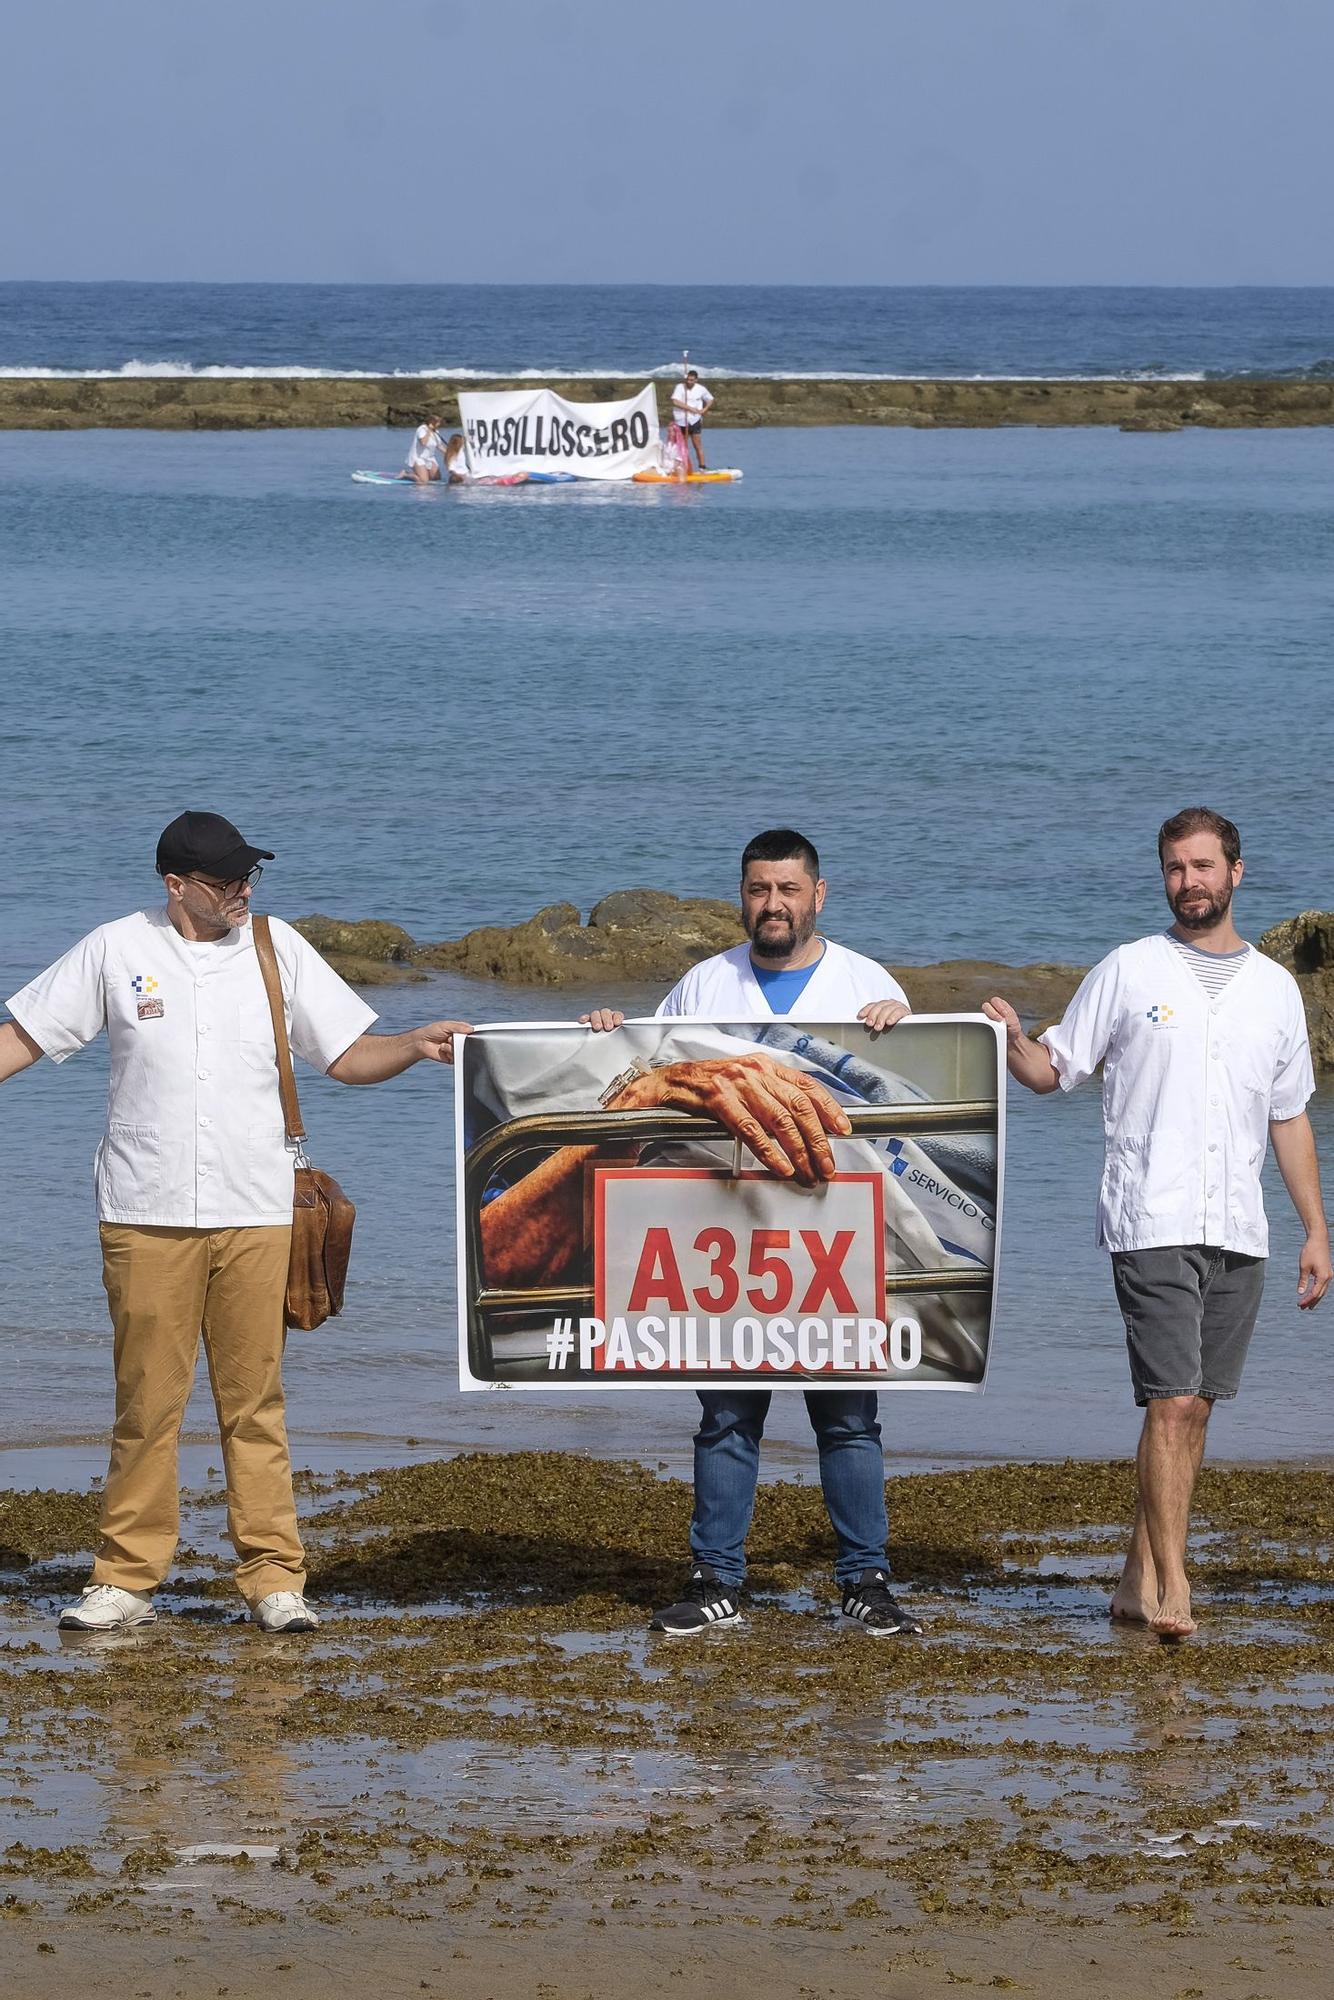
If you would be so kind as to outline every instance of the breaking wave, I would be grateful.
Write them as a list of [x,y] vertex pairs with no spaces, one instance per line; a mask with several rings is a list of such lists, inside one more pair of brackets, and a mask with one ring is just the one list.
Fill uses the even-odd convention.
[[[289,365],[231,365],[131,359],[114,368],[69,368],[0,365],[0,380],[218,379],[327,380],[404,380],[490,381],[498,379],[539,382],[565,380],[604,380],[609,377],[666,380],[679,375],[679,365],[647,367],[612,362],[600,367],[427,366],[416,368],[355,369]],[[916,370],[874,371],[851,369],[750,369],[722,366],[707,370],[713,380],[880,382],[923,380],[956,380],[962,382],[1037,380],[1064,381],[1203,381],[1210,378],[1207,371],[1123,370],[1101,373],[1050,370],[1002,373]],[[1282,371],[1287,379],[1334,374],[1334,361],[1306,371]]]

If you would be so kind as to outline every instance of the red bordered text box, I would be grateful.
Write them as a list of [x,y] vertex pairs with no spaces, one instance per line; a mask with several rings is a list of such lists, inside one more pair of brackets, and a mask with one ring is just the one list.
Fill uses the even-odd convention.
[[[880,1172],[841,1172],[815,1190],[798,1189],[764,1172],[746,1171],[737,1177],[709,1168],[595,1167],[593,1173],[594,1314],[607,1325],[612,1319],[693,1315],[703,1323],[717,1318],[724,1347],[730,1351],[731,1328],[739,1318],[758,1320],[851,1317],[884,1319],[886,1303],[884,1184]],[[850,1229],[854,1240],[832,1266],[829,1261],[840,1238]],[[821,1252],[836,1283],[821,1286]],[[801,1232],[812,1231],[820,1247],[813,1256]],[[818,1304],[802,1309],[813,1285],[821,1294]],[[757,1233],[787,1238],[787,1244],[757,1241]],[[736,1247],[730,1258],[716,1234],[731,1238]],[[709,1244],[701,1250],[697,1238],[712,1231]],[[635,1300],[635,1276],[640,1276],[640,1303]],[[594,1366],[606,1366],[600,1350]]]

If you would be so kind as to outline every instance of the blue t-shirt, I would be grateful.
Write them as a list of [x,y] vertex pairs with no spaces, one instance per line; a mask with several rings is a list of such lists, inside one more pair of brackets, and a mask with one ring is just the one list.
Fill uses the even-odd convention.
[[776,1015],[787,1015],[796,1003],[818,967],[824,955],[822,950],[820,957],[809,966],[794,969],[774,970],[764,969],[751,958],[751,969],[772,1013]]

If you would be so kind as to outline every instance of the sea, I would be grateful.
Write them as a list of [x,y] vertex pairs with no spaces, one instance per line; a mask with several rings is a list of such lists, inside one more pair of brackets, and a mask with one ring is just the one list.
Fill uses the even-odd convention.
[[[1321,374],[1334,365],[1334,292],[889,291],[0,285],[0,371],[177,373],[228,370],[662,372],[686,346],[719,397],[709,453],[745,476],[720,488],[450,490],[359,486],[349,474],[401,464],[405,439],[372,431],[0,433],[0,998],[99,922],[153,902],[156,833],[185,805],[223,810],[276,856],[259,899],[280,916],[387,917],[427,942],[637,885],[729,896],[742,844],[759,826],[795,823],[822,850],[829,934],[901,966],[961,957],[1084,965],[1168,920],[1154,858],[1158,822],[1184,803],[1213,802],[1241,824],[1248,866],[1237,909],[1249,937],[1297,910],[1334,905],[1330,659],[1334,622],[1334,437],[1324,429],[1125,435],[1113,430],[726,429],[727,374]],[[696,1404],[689,1393],[457,1392],[451,1078],[423,1066],[373,1091],[301,1079],[316,1157],[352,1191],[360,1212],[345,1316],[288,1344],[289,1414],[299,1463],[352,1469],[460,1450],[558,1446],[686,1469]],[[1092,1241],[1102,1130],[1094,1085],[1055,1102],[1012,1093],[1004,1246],[991,1377],[984,1395],[885,1395],[881,1408],[892,1465],[1122,1454],[1137,1432],[1106,1259]],[[107,1076],[97,1043],[75,1060],[26,1072],[0,1095],[0,1485],[76,1485],[104,1470],[112,1378],[90,1182]],[[1298,1229],[1270,1168],[1271,1279],[1241,1398],[1214,1418],[1216,1456],[1310,1460],[1330,1454],[1324,1318],[1294,1310]],[[539,993],[439,977],[370,993],[384,1021],[566,1019],[593,998],[648,1009],[655,989]],[[814,1477],[801,1397],[775,1395],[770,1469]],[[186,1477],[218,1463],[205,1387],[187,1418]],[[1334,1094],[1325,1083],[1311,1107],[1327,1161],[1334,1157]]]
[[1254,375],[1312,379],[1334,376],[1334,288],[1182,288],[818,287],[118,284],[0,282],[0,375],[83,374],[527,374],[670,374],[685,353],[706,376],[866,376],[1199,378]]

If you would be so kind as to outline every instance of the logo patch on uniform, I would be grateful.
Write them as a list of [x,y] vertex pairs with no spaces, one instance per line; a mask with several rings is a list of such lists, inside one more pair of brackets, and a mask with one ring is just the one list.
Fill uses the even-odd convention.
[[1154,1026],[1164,1026],[1173,1022],[1175,1010],[1168,1006],[1156,1003],[1147,1010],[1146,1016]]
[[131,978],[131,987],[138,997],[137,1006],[138,1019],[143,1020],[162,1018],[164,1014],[164,1004],[161,998],[153,997],[158,993],[159,983],[153,975],[136,975]]

